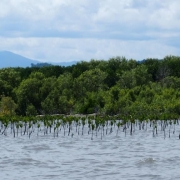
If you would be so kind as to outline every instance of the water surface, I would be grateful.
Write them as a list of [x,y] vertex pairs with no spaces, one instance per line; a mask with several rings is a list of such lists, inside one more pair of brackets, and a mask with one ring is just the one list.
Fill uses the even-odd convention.
[[164,139],[164,132],[159,130],[157,135],[154,137],[151,129],[145,130],[137,130],[131,135],[127,130],[126,135],[121,128],[117,137],[115,129],[110,135],[109,133],[101,139],[101,133],[95,134],[92,141],[91,138],[92,135],[85,132],[83,136],[80,132],[79,135],[74,133],[73,137],[61,132],[58,137],[54,137],[53,133],[45,135],[41,132],[38,137],[34,132],[29,139],[28,135],[19,135],[15,138],[9,133],[6,135],[0,135],[0,175],[1,179],[6,180],[55,180],[59,179],[64,180],[81,180],[111,180],[109,179],[117,180],[121,179],[128,180],[165,180],[180,179],[179,164],[180,160],[179,149],[180,145],[179,134],[179,127],[177,127],[176,132],[169,137],[168,132]]

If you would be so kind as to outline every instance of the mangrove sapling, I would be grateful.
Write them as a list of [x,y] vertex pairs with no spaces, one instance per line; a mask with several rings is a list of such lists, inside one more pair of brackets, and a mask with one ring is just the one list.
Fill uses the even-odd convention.
[[24,130],[23,135],[25,135],[27,126],[27,117],[24,117],[22,120],[22,121],[24,124]]
[[114,128],[116,127],[116,120],[115,119],[113,120]]
[[127,120],[126,124],[126,128],[129,129],[130,125],[129,120]]
[[10,125],[11,129],[11,133],[10,134],[14,133],[13,132],[13,123],[11,121]]
[[150,122],[150,129],[153,124],[154,122],[155,121],[151,119]]
[[49,125],[50,134],[51,134],[53,126],[54,126],[54,124],[53,120],[51,120],[48,125]]
[[85,123],[85,118],[83,118],[82,121],[82,136],[83,134]]
[[0,128],[1,126],[0,132],[0,134],[3,128],[3,125],[0,119]]
[[75,119],[76,125],[76,133],[77,131],[78,125],[79,123],[79,119],[77,118]]
[[164,126],[164,140],[166,137],[166,131],[165,130],[166,128]]
[[4,131],[3,129],[2,134],[4,134],[5,136],[6,132],[6,131],[8,127],[8,121],[6,119],[3,123],[4,127]]
[[165,120],[163,120],[162,127],[162,131],[165,131],[166,125],[165,124]]
[[108,132],[108,128],[109,122],[108,124],[109,120],[107,118],[106,121],[106,136]]
[[141,121],[139,119],[139,130],[141,130]]
[[13,122],[13,129],[14,139],[15,137],[15,122]]
[[155,137],[155,126],[153,126],[153,137]]
[[55,138],[56,126],[54,126],[54,138]]
[[100,123],[97,130],[98,132],[102,129]]
[[158,135],[158,128],[157,121],[156,119],[155,123],[156,135]]
[[[30,134],[31,130],[30,132],[32,125],[30,121],[29,124],[27,134],[28,136],[28,132]],[[30,137],[30,136],[29,134],[29,139]]]
[[99,125],[99,119],[96,119],[95,122],[96,135],[97,138],[97,134]]
[[155,131],[157,136],[157,119],[156,122],[154,119],[153,121],[153,137],[155,137]]
[[89,134],[91,130],[91,126],[92,122],[89,118],[88,123],[88,134]]
[[169,131],[169,137],[170,139],[170,134],[172,123],[171,119],[169,123],[170,124]]
[[156,129],[156,135],[158,135],[158,128],[157,123],[155,127]]
[[110,124],[111,126],[109,135],[110,134],[114,131],[112,129],[113,125],[113,121],[112,120]]
[[125,132],[125,137],[126,135],[127,123],[125,120],[123,123],[124,128],[123,126],[123,132]]
[[133,120],[131,120],[131,124],[130,131],[130,135],[132,135],[132,131],[133,127],[132,128],[133,124]]
[[47,125],[47,123],[44,119],[44,135],[47,134],[48,130]]
[[92,135],[91,140],[93,140],[93,134],[95,127],[95,125],[93,123],[91,126],[92,131]]
[[141,121],[141,129],[144,130],[144,121]]
[[136,120],[134,120],[133,127],[133,133],[135,133],[136,125],[135,126]]
[[29,134],[29,140],[30,138],[30,137],[33,131],[30,131]]
[[37,121],[34,117],[30,117],[32,118],[32,123],[33,133],[34,131],[34,126],[36,125]]
[[79,134],[79,133],[81,125],[80,120],[78,123],[78,136]]
[[106,124],[106,136],[108,131],[108,126]]
[[63,119],[63,123],[64,135],[65,137],[66,127],[66,121],[67,120]]
[[66,133],[66,126],[63,122],[64,135],[65,137]]
[[3,125],[1,125],[0,133],[1,133],[3,129]]
[[166,120],[165,123],[165,128],[168,127],[169,123],[168,125],[168,120]]
[[69,120],[69,126],[68,137],[70,134],[72,124],[72,122],[73,121]]
[[60,121],[59,123],[58,121],[56,125],[57,136],[58,138],[58,130],[61,125]]
[[51,135],[51,130],[53,122],[52,121],[50,122],[48,121],[47,125],[48,125],[50,131],[49,131]]
[[[2,130],[1,135],[3,135],[5,130],[5,126],[3,126],[1,132]],[[4,127],[4,128],[3,129],[3,127]]]
[[23,126],[22,121],[19,125],[21,129],[21,137],[22,135],[22,130]]
[[145,131],[147,131],[148,119],[145,120],[146,124],[146,128]]
[[163,131],[163,120],[159,121],[162,123],[160,123],[161,127],[161,131]]
[[37,128],[38,128],[37,137],[39,135],[40,127],[40,123],[38,123]]
[[119,121],[117,124],[118,129],[117,127],[117,131],[116,136],[118,136],[118,134],[121,124]]
[[1,121],[0,122],[0,134],[3,128],[3,125]]
[[20,125],[19,127],[19,123],[16,123],[17,136],[18,136],[18,132]]
[[101,140],[102,140],[103,128],[101,124]]
[[103,127],[101,123],[102,122],[99,122],[98,131],[98,132],[103,133]]
[[173,134],[175,134],[175,130],[176,120],[174,120],[173,123],[174,125]]
[[25,135],[27,128],[27,122],[25,122],[24,128],[25,126],[24,131],[24,135]]
[[105,121],[106,120],[102,119],[101,122],[103,133],[103,137],[104,135],[104,133]]

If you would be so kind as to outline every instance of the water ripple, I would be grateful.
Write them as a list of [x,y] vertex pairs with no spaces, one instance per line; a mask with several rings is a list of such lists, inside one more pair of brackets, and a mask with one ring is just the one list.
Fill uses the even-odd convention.
[[177,137],[173,133],[169,139],[169,137],[164,139],[164,134],[160,132],[157,136],[153,137],[151,131],[140,131],[136,131],[132,136],[128,133],[118,132],[118,136],[116,136],[116,131],[101,139],[101,135],[94,136],[92,141],[91,136],[84,132],[84,136],[75,134],[73,137],[69,136],[64,136],[62,132],[58,137],[53,138],[53,134],[48,134],[47,136],[39,135],[40,136],[34,135],[29,140],[28,136],[18,136],[16,139],[9,136],[0,136],[0,171],[1,179],[6,180],[19,180],[23,179],[28,180],[41,180],[45,179],[55,180],[59,179],[64,180],[77,180],[81,179],[86,180],[108,180],[110,179],[117,180],[121,179],[126,180],[137,180],[141,179],[146,180],[162,180],[180,179],[180,173],[178,167],[180,159],[179,152],[179,142]]

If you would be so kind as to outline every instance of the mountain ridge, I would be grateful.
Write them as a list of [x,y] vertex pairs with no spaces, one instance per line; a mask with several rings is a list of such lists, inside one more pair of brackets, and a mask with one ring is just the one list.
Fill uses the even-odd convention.
[[31,67],[32,64],[47,63],[53,65],[66,66],[70,66],[77,63],[76,61],[68,62],[53,63],[49,62],[39,62],[41,61],[31,59],[20,55],[9,51],[0,51],[0,68],[17,67],[23,67],[23,68],[27,67]]

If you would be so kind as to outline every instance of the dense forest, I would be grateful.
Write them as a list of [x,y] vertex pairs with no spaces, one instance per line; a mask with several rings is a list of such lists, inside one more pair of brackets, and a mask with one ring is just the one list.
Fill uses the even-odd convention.
[[164,118],[177,118],[180,114],[180,57],[174,56],[166,56],[163,60],[155,59],[147,59],[142,61],[138,61],[131,59],[127,59],[124,57],[116,57],[112,58],[107,61],[103,60],[92,60],[88,62],[82,61],[74,65],[66,67],[58,66],[34,67],[20,68],[6,68],[0,69],[0,96],[1,94],[0,114],[6,114],[13,115],[15,114],[25,116],[45,114],[74,114],[79,113],[88,114],[93,113],[113,115],[118,114],[125,116],[146,117],[150,116],[155,119]]

